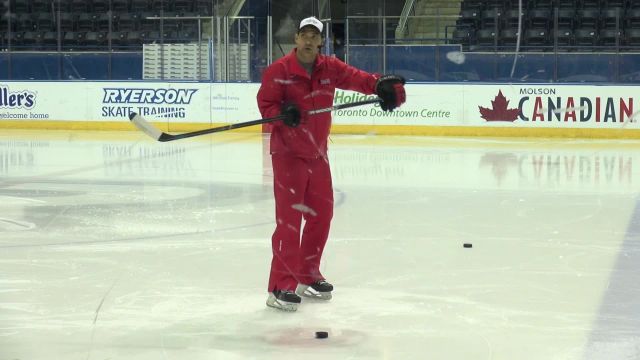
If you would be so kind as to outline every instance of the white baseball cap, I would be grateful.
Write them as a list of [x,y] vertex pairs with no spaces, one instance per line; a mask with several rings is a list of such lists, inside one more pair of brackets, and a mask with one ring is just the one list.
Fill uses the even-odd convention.
[[304,19],[300,22],[299,29],[301,29],[305,26],[312,26],[319,30],[319,32],[322,32],[323,28],[323,23],[316,18],[314,17],[309,17]]

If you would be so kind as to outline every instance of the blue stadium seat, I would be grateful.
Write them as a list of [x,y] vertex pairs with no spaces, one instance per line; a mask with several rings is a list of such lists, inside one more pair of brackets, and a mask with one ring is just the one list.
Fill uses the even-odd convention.
[[602,4],[602,8],[604,9],[617,7],[622,8],[623,8],[627,5],[627,1],[625,0],[603,0]]
[[116,32],[112,32],[107,35],[107,42],[111,41],[111,47],[117,49],[126,48],[128,44],[128,37],[129,33],[124,31],[114,31]]
[[480,12],[476,9],[465,9],[460,12],[460,17],[458,20],[458,24],[467,26],[468,27],[476,28],[479,27],[480,21]]
[[635,29],[640,28],[640,7],[636,8],[630,9],[625,12],[624,19],[624,27],[627,29]]
[[167,43],[175,41],[177,38],[178,40],[178,35],[177,31],[163,31],[161,35],[162,36],[162,40]]
[[83,12],[87,13],[92,11],[91,7],[91,3],[90,1],[82,0],[71,0],[71,11],[75,13],[83,13]]
[[517,29],[521,17],[522,19],[522,27],[524,28],[526,25],[526,18],[527,10],[523,9],[521,13],[518,8],[513,8],[506,11],[503,16],[503,28]]
[[557,39],[557,45],[564,48],[573,46],[574,42],[573,38],[574,38],[573,30],[570,28],[563,28],[565,29],[557,28],[559,29],[554,29],[552,33],[554,37],[553,39]]
[[79,14],[76,20],[76,31],[94,31],[95,27],[94,20],[95,22],[95,17],[93,14],[85,12],[86,13],[83,13]]
[[559,8],[571,8],[575,10],[577,7],[576,0],[557,0],[555,6]]
[[452,37],[452,39],[455,44],[460,44],[464,46],[464,47],[468,47],[470,45],[474,42],[473,36],[473,32],[471,29],[467,28],[459,28],[454,30]]
[[132,31],[137,30],[137,22],[133,15],[132,15],[128,13],[121,13],[116,15],[116,29],[119,31]]
[[52,50],[57,49],[58,41],[58,32],[54,31],[48,31],[43,34],[42,39],[42,45],[45,50]]
[[157,17],[157,14],[153,12],[145,12],[140,14],[139,29],[139,30],[144,31],[159,31],[160,27],[160,21],[156,19],[148,19],[151,17]]
[[98,14],[96,19],[95,20],[95,27],[94,27],[96,31],[109,31],[111,25],[111,28],[112,32],[115,28],[113,25],[113,20],[112,16],[108,13],[103,12]]
[[464,9],[471,9],[475,10],[480,11],[484,8],[484,1],[480,0],[463,0],[461,4],[461,8]]
[[480,26],[485,29],[491,27],[498,26],[502,15],[503,9],[489,9],[481,12]]
[[56,22],[56,15],[53,13],[45,12],[47,13],[39,13],[37,16],[35,29],[36,29],[40,31],[46,31],[55,30],[54,26]]
[[127,0],[111,0],[111,3],[112,11],[117,12],[123,13],[128,12],[130,8],[129,5],[129,1]]
[[640,29],[635,28],[637,29],[629,29],[625,32],[624,37],[624,45],[630,47],[630,50],[636,50],[640,49]]
[[579,7],[583,9],[600,9],[601,5],[601,1],[599,0],[580,0],[580,2]]
[[36,28],[37,24],[34,18],[29,14],[24,13],[20,14],[17,14],[11,18],[14,19],[15,24],[13,29],[18,32],[30,31]]
[[600,14],[598,9],[590,8],[581,9],[577,10],[577,14],[578,24],[579,27],[597,27],[600,18]]
[[193,10],[203,16],[213,15],[213,13],[212,2],[208,0],[196,0],[193,2],[195,2],[193,6]]
[[551,9],[547,8],[541,8],[537,9],[533,9],[529,11],[527,18],[528,26],[531,28],[542,29],[546,30],[550,28],[550,24],[552,24],[552,14]]
[[622,44],[621,43],[622,34],[620,30],[612,29],[600,29],[598,36],[598,45],[602,46],[611,47]]
[[55,10],[57,11],[56,4],[51,2],[50,0],[33,0],[31,5],[33,14],[34,13],[47,12],[51,12]]
[[622,28],[624,23],[624,13],[623,8],[615,7],[607,8],[602,10],[600,22],[600,28],[611,29]]
[[[197,34],[197,32],[202,29],[198,29],[198,21],[196,20],[183,20],[181,21],[180,22],[180,31],[184,31],[193,33]],[[192,16],[196,16],[198,15],[192,14],[186,14],[185,15]]]
[[18,49],[23,46],[24,31],[16,31],[7,36],[7,43],[10,40],[12,48],[18,48]]
[[[61,31],[74,31],[75,29],[75,21],[76,19],[74,14],[66,12],[58,12],[60,13],[56,13],[57,19],[60,25]],[[56,30],[58,29],[53,29]]]
[[101,37],[99,32],[95,32],[91,31],[86,33],[85,36],[83,46],[84,44],[84,50],[97,50],[101,47],[101,43],[104,39],[104,35]]
[[155,11],[161,10],[161,9],[165,11],[173,11],[174,5],[174,4],[173,0],[151,0],[151,9]]
[[124,46],[131,47],[137,47],[141,46],[142,42],[141,33],[138,31],[131,31],[126,33],[126,38],[123,43],[122,45]]
[[524,31],[524,42],[529,48],[529,50],[541,50],[544,46],[549,44],[548,39],[549,34],[547,28],[530,28]]
[[3,34],[8,33],[8,28],[9,30],[8,24],[7,22],[0,19],[0,34]]
[[505,4],[505,0],[488,0],[484,2],[485,9],[502,9],[506,8]]
[[475,35],[476,44],[482,47],[492,47],[496,44],[497,40],[497,35],[494,29],[488,29],[484,28],[478,30]]
[[554,7],[556,5],[553,0],[536,0],[530,1],[528,2],[523,0],[523,3],[530,3],[531,7],[531,9],[550,9]]
[[575,32],[574,38],[575,44],[580,50],[585,51],[594,51],[593,47],[597,44],[598,40],[597,28],[577,28]]
[[174,11],[182,13],[186,12],[190,12],[193,11],[193,1],[185,0],[175,0],[174,5]]
[[519,34],[517,29],[511,28],[507,28],[509,29],[505,29],[500,32],[500,37],[499,41],[501,46],[509,47],[511,46],[515,46],[517,45],[518,35]]
[[130,8],[131,12],[145,12],[150,10],[150,5],[148,0],[131,0]]
[[561,28],[565,29],[566,28],[573,29],[575,25],[575,21],[576,13],[575,8],[559,8],[557,11],[558,26],[559,30]]
[[85,42],[87,32],[82,32],[76,32],[75,34],[75,38],[77,45],[82,46],[86,43]]
[[110,4],[109,0],[92,0],[92,4],[90,6],[92,12],[97,13],[102,13],[106,12],[111,9],[110,8]]
[[62,42],[62,44],[65,50],[73,50],[78,47],[78,42],[76,38],[76,32],[70,31],[65,33]]
[[141,32],[140,33],[140,38],[142,43],[149,43],[158,42],[161,38],[160,32],[158,31],[143,31]]
[[27,13],[31,12],[31,1],[29,0],[13,0],[8,2],[10,6],[11,11],[15,13]]
[[38,41],[37,36],[37,32],[31,31],[27,31],[22,34],[22,50],[35,50],[38,48],[37,43]]

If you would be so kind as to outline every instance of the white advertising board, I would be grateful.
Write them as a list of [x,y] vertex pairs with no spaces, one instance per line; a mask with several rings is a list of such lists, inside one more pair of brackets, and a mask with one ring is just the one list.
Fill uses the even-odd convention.
[[254,100],[259,84],[233,84],[217,83],[213,84],[193,83],[161,83],[139,82],[124,83],[116,82],[31,82],[27,83],[0,83],[0,120],[49,121],[128,121],[128,115],[133,111],[152,121],[178,123],[208,123],[239,122],[260,117]]
[[[619,128],[640,115],[640,94],[634,86],[601,86],[567,85],[541,86],[500,84],[410,84],[406,86],[407,94],[407,103],[392,113],[384,113],[376,106],[348,109],[336,112],[334,118],[336,124],[399,125],[426,126],[522,127],[579,128]],[[363,95],[346,91],[336,90],[336,103],[343,103],[364,99]]]
[[[407,84],[407,103],[392,113],[382,112],[379,106],[363,106],[334,112],[334,123],[340,125],[444,126],[530,128],[619,128],[625,126],[640,113],[640,100],[636,86],[474,84],[429,84]],[[255,103],[259,84],[253,83],[84,82],[2,82],[0,86],[0,120],[25,121],[55,121],[126,122],[129,113],[136,112],[155,122],[179,123],[234,123],[257,119],[261,116]],[[335,104],[342,104],[371,97],[350,91],[336,90]]]
[[[438,125],[442,126],[455,125],[462,119],[463,115],[462,97],[455,94],[461,94],[464,86],[458,85],[441,85],[433,86],[421,84],[410,84],[406,86],[407,102],[399,108],[392,112],[383,112],[379,105],[366,106],[341,110],[334,113],[334,123],[342,125],[356,124],[361,125],[395,125],[430,126]],[[334,102],[340,104],[362,100],[373,97],[349,91],[336,90]]]
[[463,95],[465,125],[571,128],[618,128],[640,114],[640,98],[634,98],[638,96],[637,87],[627,86],[560,85],[523,85],[496,84],[492,85],[465,85]]

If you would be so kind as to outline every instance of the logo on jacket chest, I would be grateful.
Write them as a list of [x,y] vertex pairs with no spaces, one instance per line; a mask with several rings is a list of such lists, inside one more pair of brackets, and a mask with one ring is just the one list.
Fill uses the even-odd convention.
[[331,83],[330,79],[321,79],[320,82],[321,85],[329,85]]

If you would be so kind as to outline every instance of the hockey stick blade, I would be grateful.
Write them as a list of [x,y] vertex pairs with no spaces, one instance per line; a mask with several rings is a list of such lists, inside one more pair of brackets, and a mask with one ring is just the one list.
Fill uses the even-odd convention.
[[142,116],[136,113],[130,113],[129,116],[130,121],[140,130],[149,136],[159,141],[165,133],[164,133],[145,120]]
[[[283,119],[284,115],[280,115],[273,117],[260,119],[217,127],[179,134],[174,135],[163,132],[158,129],[140,115],[136,113],[130,113],[129,118],[132,123],[140,130],[157,141],[164,142],[171,141],[224,131],[245,127],[268,123]],[[311,115],[364,105],[378,103],[382,100],[376,96],[376,98],[355,102],[345,104],[335,105],[330,107],[308,111],[307,113]]]

